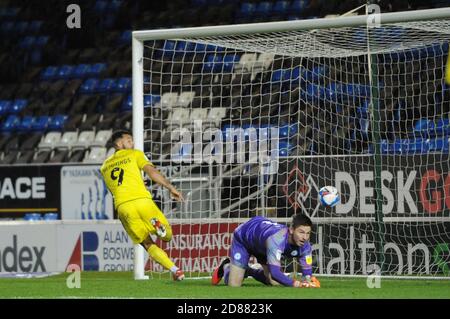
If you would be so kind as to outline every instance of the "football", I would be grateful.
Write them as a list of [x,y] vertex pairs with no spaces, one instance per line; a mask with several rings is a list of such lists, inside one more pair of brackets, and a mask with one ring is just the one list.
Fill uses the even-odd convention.
[[322,205],[328,207],[332,207],[336,205],[336,204],[340,202],[340,198],[339,194],[337,190],[334,186],[323,186],[319,191],[319,199]]

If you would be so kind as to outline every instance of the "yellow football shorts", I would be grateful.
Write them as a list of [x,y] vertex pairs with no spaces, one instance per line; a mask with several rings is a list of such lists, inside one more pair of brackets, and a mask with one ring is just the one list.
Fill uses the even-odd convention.
[[156,234],[156,230],[151,223],[151,218],[156,218],[166,227],[166,235],[160,239],[168,242],[172,236],[172,230],[167,220],[156,204],[149,198],[142,198],[120,204],[118,208],[118,216],[123,226],[128,234],[135,244],[138,244],[145,240],[149,234]]

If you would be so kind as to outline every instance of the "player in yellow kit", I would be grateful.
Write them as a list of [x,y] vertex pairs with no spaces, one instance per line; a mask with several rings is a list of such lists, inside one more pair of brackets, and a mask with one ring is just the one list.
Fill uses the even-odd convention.
[[114,154],[105,160],[101,168],[101,172],[106,184],[114,199],[114,204],[121,222],[128,234],[135,244],[141,244],[146,250],[151,258],[172,272],[174,280],[184,280],[184,274],[169,258],[163,250],[157,246],[150,236],[150,234],[156,235],[164,241],[170,241],[172,236],[171,227],[163,214],[153,201],[150,193],[147,189],[141,174],[141,170],[145,172],[150,179],[168,189],[175,200],[184,201],[182,194],[155,168],[142,151],[134,149],[134,143],[131,133],[125,130],[119,130],[112,135],[112,142],[116,150]]

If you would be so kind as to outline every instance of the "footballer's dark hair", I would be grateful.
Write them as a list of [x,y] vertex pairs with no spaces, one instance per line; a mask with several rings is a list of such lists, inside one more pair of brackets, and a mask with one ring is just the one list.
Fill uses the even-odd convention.
[[114,132],[111,137],[111,143],[114,145],[116,145],[116,141],[124,136],[124,135],[128,135],[132,136],[132,133],[130,131],[126,130],[118,130]]
[[292,228],[295,229],[300,226],[308,226],[312,228],[312,222],[310,218],[304,214],[297,214],[292,216]]

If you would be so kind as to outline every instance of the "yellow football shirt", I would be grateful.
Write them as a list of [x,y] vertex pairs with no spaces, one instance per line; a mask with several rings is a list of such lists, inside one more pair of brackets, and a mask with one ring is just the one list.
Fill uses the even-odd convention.
[[131,149],[117,150],[113,155],[106,159],[100,169],[105,182],[114,199],[114,204],[116,208],[121,204],[125,202],[140,198],[152,198],[151,193],[147,190],[143,181],[141,170],[147,164],[153,165],[148,159],[142,151]]

